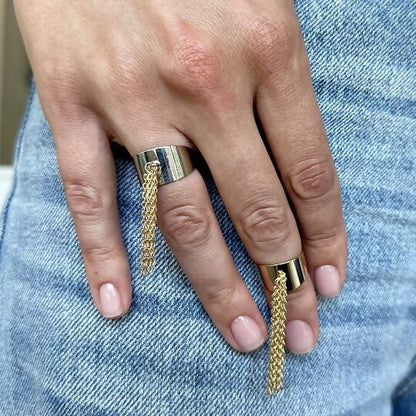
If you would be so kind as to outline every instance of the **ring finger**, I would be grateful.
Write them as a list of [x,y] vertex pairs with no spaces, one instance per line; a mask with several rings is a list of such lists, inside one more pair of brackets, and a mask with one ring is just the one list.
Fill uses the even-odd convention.
[[[235,121],[231,120],[218,131],[204,129],[204,141],[199,145],[199,149],[206,159],[221,195],[239,234],[255,263],[266,264],[284,262],[297,256],[301,250],[301,241],[296,222],[273,164],[261,139],[252,112],[247,113],[239,114]],[[294,353],[305,353],[313,348],[318,338],[319,330],[315,292],[308,276],[307,281],[297,289],[289,292],[286,339],[288,348]]]

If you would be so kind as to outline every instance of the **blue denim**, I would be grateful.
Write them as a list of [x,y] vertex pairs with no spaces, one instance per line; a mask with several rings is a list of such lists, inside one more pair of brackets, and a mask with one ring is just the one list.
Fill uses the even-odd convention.
[[[102,416],[171,415],[402,415],[416,415],[416,216],[415,204],[416,152],[416,4],[408,0],[363,1],[299,0],[297,7],[310,58],[314,85],[341,182],[349,246],[348,276],[342,295],[333,299],[318,299],[321,336],[316,349],[305,357],[286,353],[284,392],[268,399],[266,391],[268,344],[252,355],[234,352],[217,332],[163,239],[157,234],[158,261],[154,274],[143,277],[138,272],[138,254],[141,193],[133,163],[123,148],[113,147],[118,179],[118,201],[123,235],[132,270],[134,298],[130,313],[118,322],[101,318],[91,301],[76,235],[64,195],[51,134],[33,87],[17,144],[13,186],[1,218],[0,237],[0,416],[98,415]],[[270,317],[258,270],[248,256],[235,231],[209,174],[204,175],[219,222],[238,268],[267,322]]]

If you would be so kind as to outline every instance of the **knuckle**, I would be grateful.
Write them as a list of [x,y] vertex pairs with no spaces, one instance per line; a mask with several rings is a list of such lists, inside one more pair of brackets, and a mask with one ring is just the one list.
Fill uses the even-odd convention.
[[91,246],[83,247],[83,251],[84,255],[88,260],[89,262],[94,263],[102,263],[107,261],[110,259],[114,259],[115,256],[118,256],[118,250],[114,246],[106,245],[97,245],[95,246]]
[[308,159],[305,163],[301,163],[296,166],[293,171],[289,173],[289,184],[295,194],[302,200],[310,200],[324,197],[327,194],[334,188],[335,178],[335,172],[331,163],[325,159]]
[[248,31],[251,47],[257,56],[267,68],[275,72],[277,67],[284,65],[294,56],[294,52],[298,49],[296,47],[301,38],[297,20],[290,16],[283,16],[272,19],[269,17],[261,16],[249,23],[250,26]]
[[266,245],[269,247],[275,243],[280,244],[285,242],[290,238],[291,232],[287,210],[277,201],[271,199],[267,200],[256,200],[250,203],[242,213],[240,222],[242,233],[246,240],[254,247],[261,249]]
[[228,285],[229,286],[223,286],[219,287],[215,286],[206,286],[205,298],[207,302],[211,305],[213,304],[218,305],[225,305],[230,304],[233,300],[237,291],[237,287]]
[[164,232],[167,238],[180,246],[188,248],[196,248],[205,245],[209,238],[210,228],[210,217],[206,211],[206,210],[193,205],[180,205],[168,210],[162,215],[161,222]]
[[306,244],[311,248],[317,249],[321,249],[330,248],[331,250],[336,246],[340,236],[345,235],[345,230],[343,221],[340,223],[336,223],[322,227],[310,229],[304,233],[303,238]]
[[96,221],[102,219],[103,213],[110,204],[106,199],[105,195],[94,186],[88,184],[82,180],[70,178],[72,179],[64,179],[65,188],[68,204],[73,214],[78,220],[85,221]]
[[166,62],[163,73],[168,82],[173,84],[177,88],[189,94],[204,94],[217,89],[221,83],[222,73],[219,60],[219,56],[215,49],[214,42],[205,39],[201,40],[196,37],[183,35],[176,37],[175,45]]

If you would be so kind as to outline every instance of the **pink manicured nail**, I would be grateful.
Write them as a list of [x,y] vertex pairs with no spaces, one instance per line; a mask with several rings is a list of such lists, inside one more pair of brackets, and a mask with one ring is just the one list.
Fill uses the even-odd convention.
[[99,292],[100,294],[101,312],[102,315],[107,318],[114,318],[119,316],[122,314],[122,310],[121,299],[118,291],[114,285],[110,283],[106,283],[101,286]]
[[325,265],[319,267],[315,269],[314,275],[315,285],[317,290],[321,296],[330,298],[338,295],[340,291],[341,287],[340,276],[338,270],[334,266],[330,265]]
[[292,353],[299,354],[305,354],[312,351],[315,345],[315,341],[313,332],[311,328],[306,322],[299,320],[295,320],[289,322],[286,327],[286,339],[287,347]]
[[261,330],[257,323],[251,318],[247,316],[240,316],[234,320],[231,325],[231,330],[235,340],[240,347],[244,352],[249,352],[257,349],[264,344],[265,340]]

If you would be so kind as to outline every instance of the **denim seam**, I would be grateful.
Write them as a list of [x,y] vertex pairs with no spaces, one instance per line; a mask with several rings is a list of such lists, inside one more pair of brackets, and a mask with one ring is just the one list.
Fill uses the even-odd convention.
[[[416,375],[411,376],[413,365],[410,369],[408,374],[400,384],[404,383],[403,384],[403,385],[399,387],[398,391],[394,393],[393,402],[397,401],[406,396],[410,393],[416,390]],[[413,362],[414,360],[414,365],[416,365],[416,355],[412,361]]]
[[[31,111],[32,107],[32,103],[35,93],[35,83],[32,81],[27,104],[24,115],[17,142],[16,151],[14,162],[13,166],[17,168],[17,166],[20,160],[20,156],[23,139],[22,138],[25,133],[27,124]],[[1,220],[0,239],[0,266],[1,262],[3,250],[3,244],[6,228],[7,221],[10,205],[15,193],[17,182],[17,169],[15,169],[13,174],[12,185],[5,203],[4,206]]]
[[408,380],[405,384],[395,395],[393,399],[393,403],[405,397],[410,393],[415,391],[416,389],[416,377],[413,377]]

